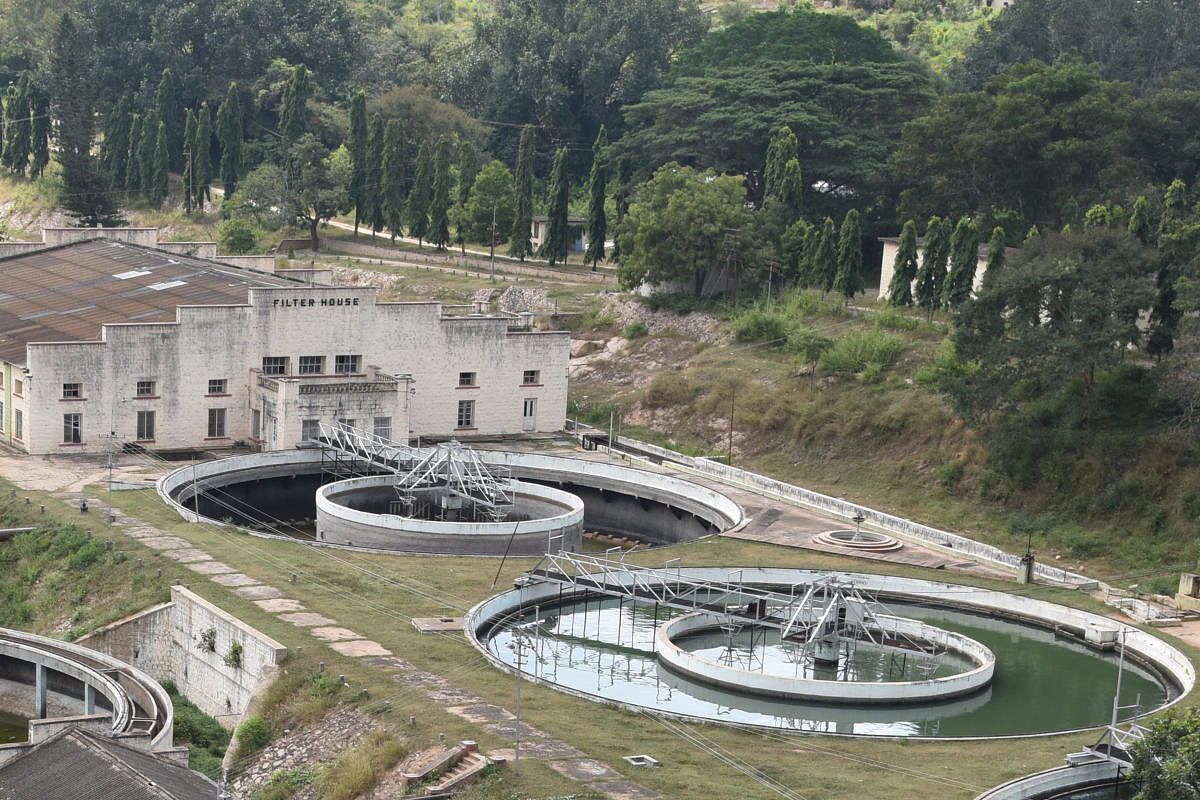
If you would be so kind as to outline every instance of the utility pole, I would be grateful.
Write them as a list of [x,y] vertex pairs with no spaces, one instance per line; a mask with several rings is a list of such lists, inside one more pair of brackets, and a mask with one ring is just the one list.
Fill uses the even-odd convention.
[[490,279],[494,283],[495,273],[495,259],[496,229],[497,201],[493,200],[493,210],[490,241],[490,256],[491,274]]
[[518,623],[515,633],[515,641],[517,660],[516,691],[516,719],[514,753],[514,775],[519,777],[520,746],[521,736],[521,688],[522,680],[524,633],[521,626],[525,617],[522,613],[518,618]]

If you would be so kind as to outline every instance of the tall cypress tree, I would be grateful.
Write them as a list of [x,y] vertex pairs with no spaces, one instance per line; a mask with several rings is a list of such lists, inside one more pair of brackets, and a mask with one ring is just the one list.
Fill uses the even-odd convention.
[[430,206],[430,225],[429,238],[439,251],[444,249],[450,240],[449,227],[449,213],[451,202],[451,141],[444,137],[437,142],[434,164],[433,190]]
[[1133,206],[1128,228],[1130,234],[1134,236],[1143,244],[1148,245],[1151,240],[1151,225],[1150,225],[1148,204],[1145,196],[1138,196]]
[[161,205],[166,198],[168,193],[169,162],[168,137],[166,124],[160,121],[154,149],[152,179],[150,199],[157,205]]
[[458,182],[455,217],[456,223],[455,242],[459,244],[465,256],[465,210],[471,190],[479,173],[479,156],[474,144],[465,138],[459,145]]
[[917,238],[915,222],[910,219],[905,222],[900,235],[895,259],[893,276],[890,284],[888,301],[890,305],[901,307],[909,306],[913,303],[912,285],[918,270],[918,257]]
[[924,239],[921,263],[916,280],[916,299],[918,306],[926,309],[930,320],[934,310],[940,303],[941,291],[945,278],[949,239],[946,229],[948,225],[940,217],[934,216],[929,221]]
[[532,254],[532,246],[530,241],[532,220],[533,164],[536,134],[532,125],[526,125],[522,130],[515,173],[514,189],[516,200],[516,213],[514,219],[508,254],[523,261],[527,256]]
[[587,230],[588,242],[584,260],[592,262],[592,271],[596,270],[598,263],[605,255],[605,240],[607,233],[607,223],[605,205],[606,200],[608,164],[607,157],[608,142],[605,127],[602,125],[593,144],[591,169],[588,184],[589,200],[587,216]]
[[211,202],[210,185],[214,179],[212,156],[212,145],[213,137],[212,116],[207,103],[202,103],[196,117],[196,124],[193,160],[194,181],[196,188],[195,203],[198,209],[203,212],[205,202]]
[[569,185],[566,161],[567,153],[566,148],[562,148],[556,153],[550,177],[547,201],[547,223],[545,237],[537,254],[541,257],[547,258],[552,266],[559,260],[566,262],[569,232],[568,227],[568,215]]
[[832,288],[842,294],[846,302],[865,289],[863,270],[862,232],[859,212],[855,209],[851,209],[846,214],[841,228],[837,262],[837,270]]
[[377,233],[384,228],[386,216],[382,201],[382,172],[380,167],[382,163],[385,145],[385,126],[380,114],[375,113],[370,121],[367,148],[367,161],[371,166],[367,172],[363,189],[364,195],[364,207],[370,212],[364,216],[364,220],[370,224],[372,231]]
[[1175,305],[1175,283],[1181,275],[1184,268],[1193,258],[1192,248],[1182,234],[1189,211],[1187,186],[1181,179],[1175,179],[1168,187],[1164,199],[1164,208],[1158,231],[1158,245],[1160,253],[1160,265],[1156,277],[1156,298],[1150,313],[1150,327],[1146,351],[1159,358],[1173,351],[1175,333],[1182,315]]
[[179,83],[173,71],[168,68],[163,71],[156,93],[156,108],[159,119],[165,126],[169,170],[183,170],[183,154],[185,143],[185,132],[186,110],[182,98]]
[[217,136],[221,148],[220,179],[223,185],[225,197],[229,197],[235,192],[241,169],[243,126],[241,105],[236,83],[231,83],[225,99],[218,108],[217,119]]
[[988,251],[984,274],[982,278],[982,288],[986,289],[998,279],[1006,266],[1006,234],[1002,227],[996,226],[993,231],[988,246]]
[[780,197],[787,163],[798,157],[798,143],[797,138],[789,127],[783,126],[773,134],[767,148],[763,176],[763,200],[765,205],[768,197]]
[[23,176],[28,165],[31,143],[31,126],[30,81],[27,71],[13,88],[9,96],[5,114],[7,127],[3,150],[3,163],[11,170]]
[[136,113],[132,115],[130,127],[129,145],[125,160],[126,166],[126,178],[124,184],[127,198],[139,194],[141,190],[141,161],[140,157],[144,123],[141,115]]
[[837,235],[835,224],[831,218],[826,217],[816,246],[811,264],[811,275],[813,284],[825,292],[829,292],[832,288],[837,269],[837,262],[836,243]]
[[422,142],[418,152],[414,181],[406,203],[406,219],[409,236],[418,238],[418,248],[429,231],[429,207],[432,196],[432,182],[433,164],[428,142]]
[[157,141],[157,135],[160,123],[156,111],[149,111],[143,122],[138,156],[140,181],[139,187],[143,199],[154,201],[156,181],[155,172],[155,156]]
[[133,118],[129,96],[122,96],[107,118],[105,128],[105,134],[101,152],[102,165],[117,186],[124,187],[127,169],[131,130]]
[[368,130],[365,91],[361,90],[353,98],[350,111],[350,130],[347,144],[353,170],[350,187],[350,200],[354,207],[354,234],[357,238],[359,224],[365,204],[365,194],[367,190],[368,150]]
[[403,232],[407,177],[407,144],[403,124],[399,119],[388,120],[385,130],[382,163],[382,178],[378,198],[384,224],[390,232],[393,241]]
[[194,112],[190,109],[186,113],[185,134],[184,165],[182,179],[183,206],[185,213],[190,214],[193,209],[196,192],[195,172],[194,168],[196,135],[196,118]]
[[969,218],[964,216],[958,222],[951,237],[950,244],[950,269],[946,276],[942,291],[942,302],[949,309],[957,308],[970,297],[978,264],[979,232],[975,225]]
[[817,283],[816,272],[814,268],[816,254],[823,231],[822,227],[817,225],[811,225],[805,232],[796,269],[797,282],[804,287],[814,287]]
[[49,99],[45,93],[34,86],[31,93],[31,108],[32,112],[31,143],[32,159],[30,169],[30,178],[36,178],[41,176],[49,162],[49,137],[51,126]]
[[110,182],[91,152],[95,128],[95,61],[92,43],[86,32],[76,25],[70,13],[63,12],[52,36],[49,58],[50,85],[54,87],[53,114],[56,121],[55,136],[59,163],[62,168],[62,192],[59,203],[85,226],[120,224],[121,220]]
[[293,144],[306,132],[308,119],[307,102],[312,93],[312,89],[307,68],[302,64],[295,66],[283,95],[280,113],[279,132],[281,136],[283,152],[287,152]]

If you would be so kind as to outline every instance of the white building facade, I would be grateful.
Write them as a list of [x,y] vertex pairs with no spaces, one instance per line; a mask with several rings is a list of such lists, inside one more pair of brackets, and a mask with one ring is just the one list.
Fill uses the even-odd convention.
[[[342,420],[398,441],[410,436],[469,437],[561,430],[566,413],[569,333],[534,331],[509,315],[447,316],[439,303],[378,303],[375,288],[314,286],[286,280],[249,278],[242,303],[172,305],[173,321],[99,321],[94,340],[24,342],[24,359],[8,355],[0,365],[0,441],[34,454],[101,453],[115,445],[133,443],[150,450],[206,449],[245,444],[269,450],[290,448],[315,434],[317,423]],[[159,286],[198,280],[194,271],[166,282],[163,275],[147,275]],[[140,299],[154,292],[126,292]],[[229,268],[220,269],[218,279],[228,278]],[[23,286],[4,290],[19,295]],[[0,324],[5,301],[0,295]]]

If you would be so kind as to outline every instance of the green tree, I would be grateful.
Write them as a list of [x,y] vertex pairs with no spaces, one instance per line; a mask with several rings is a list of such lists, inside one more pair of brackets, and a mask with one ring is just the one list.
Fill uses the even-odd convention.
[[141,192],[141,151],[144,132],[144,124],[141,115],[134,113],[132,117],[130,126],[129,147],[126,158],[126,179],[124,185],[127,195],[131,197]]
[[183,166],[183,152],[185,148],[185,135],[186,111],[179,83],[174,72],[168,68],[162,72],[155,96],[155,105],[159,120],[165,125],[168,153],[169,169],[181,170]]
[[536,135],[532,125],[527,125],[522,129],[515,173],[515,187],[516,207],[508,254],[523,261],[527,255],[532,255],[532,246],[530,241],[532,222],[532,200],[534,175],[533,164]]
[[366,174],[363,199],[365,218],[371,226],[373,233],[382,230],[386,222],[386,212],[383,204],[382,173],[380,166],[383,162],[385,149],[385,126],[380,114],[374,114],[370,120],[367,147],[367,160],[372,166]]
[[709,273],[721,267],[726,231],[747,229],[751,215],[745,204],[745,182],[740,176],[716,175],[711,172],[698,172],[690,167],[669,163],[659,168],[650,179],[636,189],[618,233],[622,256],[619,275],[624,286],[635,287],[644,282],[654,283],[690,281],[694,296],[701,296]]
[[[885,189],[885,161],[904,124],[927,109],[935,97],[929,76],[922,67],[904,57],[875,31],[860,25],[852,17],[800,9],[755,14],[710,36],[675,58],[661,88],[648,92],[625,112],[630,131],[621,139],[621,149],[637,159],[642,172],[670,160],[745,176],[753,199],[763,198],[764,164],[770,136],[786,125],[803,145],[803,156],[793,151],[775,161],[780,169],[794,156],[804,175],[802,206],[812,218],[840,217],[851,207]],[[714,131],[737,130],[737,136],[714,135]]]
[[222,183],[225,197],[232,197],[236,189],[242,166],[242,150],[243,124],[241,104],[237,84],[231,82],[224,100],[218,108],[216,133],[221,148],[220,179]]
[[212,116],[207,103],[202,103],[197,113],[195,136],[193,148],[193,172],[196,189],[195,204],[203,212],[205,202],[211,202],[210,185],[215,178],[212,159],[212,145],[213,137]]
[[432,197],[433,164],[428,142],[422,142],[419,147],[413,184],[406,203],[406,218],[409,235],[418,239],[418,247],[429,232],[429,209]]
[[133,116],[129,97],[123,95],[106,119],[104,138],[101,149],[101,163],[115,185],[121,187],[125,187],[129,156],[130,141]]
[[1175,285],[1194,256],[1193,242],[1187,232],[1187,218],[1190,214],[1187,187],[1182,180],[1176,179],[1168,186],[1164,199],[1164,207],[1158,231],[1158,243],[1160,255],[1160,263],[1156,279],[1156,298],[1150,313],[1150,330],[1147,345],[1147,352],[1160,358],[1173,350],[1175,334],[1182,315],[1176,305],[1176,292]]
[[1151,227],[1147,200],[1144,195],[1140,195],[1135,201],[1130,218],[1129,227],[1130,234],[1134,236],[1143,244],[1149,244],[1151,240]]
[[430,222],[429,239],[438,251],[444,250],[450,241],[449,220],[452,188],[451,159],[452,142],[444,136],[438,141],[435,152],[433,186],[429,209]]
[[165,200],[168,194],[169,164],[168,137],[166,123],[159,121],[153,156],[149,198],[155,205],[161,205]]
[[30,167],[30,177],[35,178],[41,177],[50,160],[49,138],[51,127],[50,102],[46,93],[35,87],[32,90],[32,128],[31,141],[32,159]]
[[989,241],[984,275],[982,279],[982,285],[985,286],[997,280],[1005,268],[1007,259],[1006,234],[1002,227],[996,226],[993,231]]
[[605,240],[607,236],[607,225],[606,210],[608,166],[607,156],[608,142],[605,128],[601,126],[592,147],[592,163],[588,181],[587,231],[588,245],[583,259],[592,263],[592,271],[596,270],[598,263],[605,256]]
[[801,246],[801,251],[796,267],[796,278],[799,285],[807,287],[816,286],[819,280],[815,266],[816,262],[816,257],[824,231],[823,225],[812,225],[805,231]]
[[1141,786],[1134,800],[1193,800],[1200,795],[1200,708],[1192,707],[1183,712],[1173,710],[1149,723],[1149,735],[1135,742],[1132,748],[1133,767],[1129,775],[1130,781]]
[[[507,123],[493,127],[492,153],[513,152],[517,125],[534,124],[554,141],[592,142],[603,125],[614,138],[622,128],[621,110],[656,85],[680,48],[699,41],[708,25],[695,0],[497,0],[489,13],[478,17],[470,58],[464,58],[449,83],[452,100],[478,118]],[[581,158],[567,169],[581,174],[587,165]],[[522,180],[518,174],[517,191],[520,196]]]
[[550,177],[547,201],[547,223],[545,237],[537,254],[541,257],[547,258],[552,266],[558,261],[566,262],[569,232],[568,225],[569,182],[567,172],[567,150],[563,148],[556,153]]
[[[503,242],[512,228],[516,210],[513,174],[501,161],[493,160],[481,170],[474,183],[464,210],[463,220],[466,238],[474,242],[496,244]],[[493,241],[493,219],[495,223],[495,241]]]
[[918,273],[918,255],[917,238],[915,222],[910,219],[905,222],[900,235],[893,268],[893,275],[889,288],[888,300],[891,305],[899,307],[911,306],[913,302],[912,285]]
[[194,166],[196,139],[195,135],[196,127],[195,113],[189,108],[186,115],[184,139],[185,143],[184,158],[184,168],[182,178],[183,206],[185,213],[190,214],[194,206],[196,191],[196,186]]
[[480,167],[478,151],[473,143],[468,140],[462,140],[459,145],[457,195],[454,208],[455,226],[456,231],[455,240],[460,246],[465,256],[465,229],[466,225],[465,208],[470,195],[470,191],[478,175]]
[[1028,242],[1013,260],[974,298],[963,303],[956,317],[952,337],[959,359],[975,366],[946,389],[959,412],[970,417],[986,415],[997,409],[1003,412],[1039,393],[1055,395],[1069,390],[1089,409],[1097,372],[1118,366],[1128,346],[1139,341],[1138,315],[1154,301],[1154,254],[1131,237],[1114,228],[1094,228],[1079,232],[1045,233]]
[[809,270],[809,280],[811,285],[825,292],[832,290],[837,270],[837,231],[832,218],[826,217],[821,229],[819,237],[815,240],[815,244]]
[[814,227],[802,219],[798,219],[786,228],[781,238],[780,253],[783,260],[783,281],[790,283],[801,283],[807,271],[805,246]]
[[919,307],[927,309],[928,316],[931,320],[933,312],[940,304],[942,288],[945,282],[947,261],[949,253],[949,223],[936,216],[929,219],[923,243],[921,265],[916,278],[915,297]]
[[859,212],[852,208],[846,215],[840,230],[840,238],[837,259],[837,269],[833,283],[832,289],[842,294],[846,302],[865,289],[865,282],[863,272],[862,231]]
[[943,305],[950,309],[956,308],[971,295],[978,263],[979,237],[978,229],[968,217],[963,217],[958,222],[951,236],[949,244],[950,256],[950,268],[943,283],[941,292]]
[[407,159],[407,142],[403,123],[399,119],[388,120],[385,130],[383,150],[381,184],[378,196],[383,223],[390,232],[392,240],[403,231],[406,193]]
[[48,61],[51,84],[54,88],[52,115],[56,121],[55,134],[58,160],[62,168],[62,192],[59,199],[60,205],[84,226],[113,225],[122,223],[110,182],[92,152],[95,120],[94,49],[90,38],[75,22],[70,13],[63,13],[53,33]]
[[155,157],[158,131],[160,122],[156,112],[151,110],[143,121],[138,153],[139,165],[139,189],[143,198],[152,201],[155,193],[155,170],[156,166]]
[[307,103],[313,91],[308,70],[302,63],[294,67],[284,92],[280,109],[279,129],[283,148],[285,152],[291,151],[291,145],[298,140],[308,129],[308,114]]
[[4,115],[7,129],[5,133],[2,159],[5,166],[19,175],[24,175],[27,168],[32,144],[31,101],[31,90],[29,74],[25,72],[9,94]]
[[764,201],[769,197],[779,197],[783,191],[784,175],[785,167],[788,161],[797,158],[799,152],[797,138],[790,128],[784,124],[772,136],[767,147],[763,173]]
[[350,110],[350,129],[347,145],[353,167],[353,173],[350,190],[351,200],[354,206],[354,234],[357,238],[359,224],[364,206],[368,180],[368,168],[377,169],[380,165],[368,165],[368,127],[365,91],[359,90],[352,99]]
[[246,176],[239,191],[254,209],[276,209],[285,220],[299,220],[308,226],[313,251],[319,249],[319,225],[349,208],[349,186],[353,171],[348,151],[344,146],[331,152],[311,134],[303,134],[283,153],[284,167],[267,161]]

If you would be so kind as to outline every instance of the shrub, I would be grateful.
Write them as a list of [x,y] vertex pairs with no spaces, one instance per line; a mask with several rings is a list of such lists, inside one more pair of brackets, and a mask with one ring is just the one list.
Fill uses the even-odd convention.
[[664,408],[684,405],[692,399],[692,390],[684,376],[678,373],[660,373],[654,377],[647,389],[642,403],[649,408]]
[[199,641],[196,648],[208,652],[216,652],[216,632],[215,628],[210,628],[201,632],[199,636]]
[[833,340],[818,333],[807,326],[798,325],[788,335],[786,346],[787,351],[795,354],[807,362],[815,362],[819,360],[824,352],[833,345]]
[[252,796],[253,800],[284,800],[292,795],[295,789],[308,785],[314,781],[316,774],[313,769],[305,767],[299,767],[293,769],[276,771],[271,776],[268,781],[257,789]]
[[649,331],[645,323],[640,320],[636,320],[625,325],[623,331],[623,337],[630,340],[642,338],[648,335]]
[[733,331],[736,340],[740,342],[766,342],[781,348],[788,338],[789,330],[788,320],[782,314],[756,309],[750,310],[736,318],[733,323]]
[[897,309],[888,307],[874,316],[874,323],[877,328],[891,330],[914,330],[920,326],[920,321],[902,313]]
[[265,746],[269,739],[269,732],[266,724],[261,717],[254,715],[249,717],[239,725],[236,731],[239,753],[243,755],[255,752]]
[[239,642],[235,641],[231,643],[229,650],[223,658],[224,663],[231,668],[239,669],[242,665],[243,648]]
[[882,365],[875,363],[869,363],[857,376],[858,381],[863,384],[875,384],[882,381]]
[[905,348],[903,341],[896,337],[880,331],[854,331],[841,338],[821,355],[821,363],[826,372],[833,374],[855,374],[861,372],[870,364],[877,364],[881,369],[893,365]]
[[326,800],[349,800],[364,793],[372,787],[378,778],[408,753],[409,748],[390,732],[373,730],[356,747],[341,754],[337,760],[319,780],[320,796]]
[[948,462],[941,467],[939,471],[939,481],[944,488],[951,489],[958,485],[962,480],[964,473],[964,468],[961,462],[955,459]]
[[253,226],[245,220],[237,217],[232,217],[221,221],[218,227],[218,239],[222,247],[226,252],[237,255],[250,253],[256,248],[257,238]]

